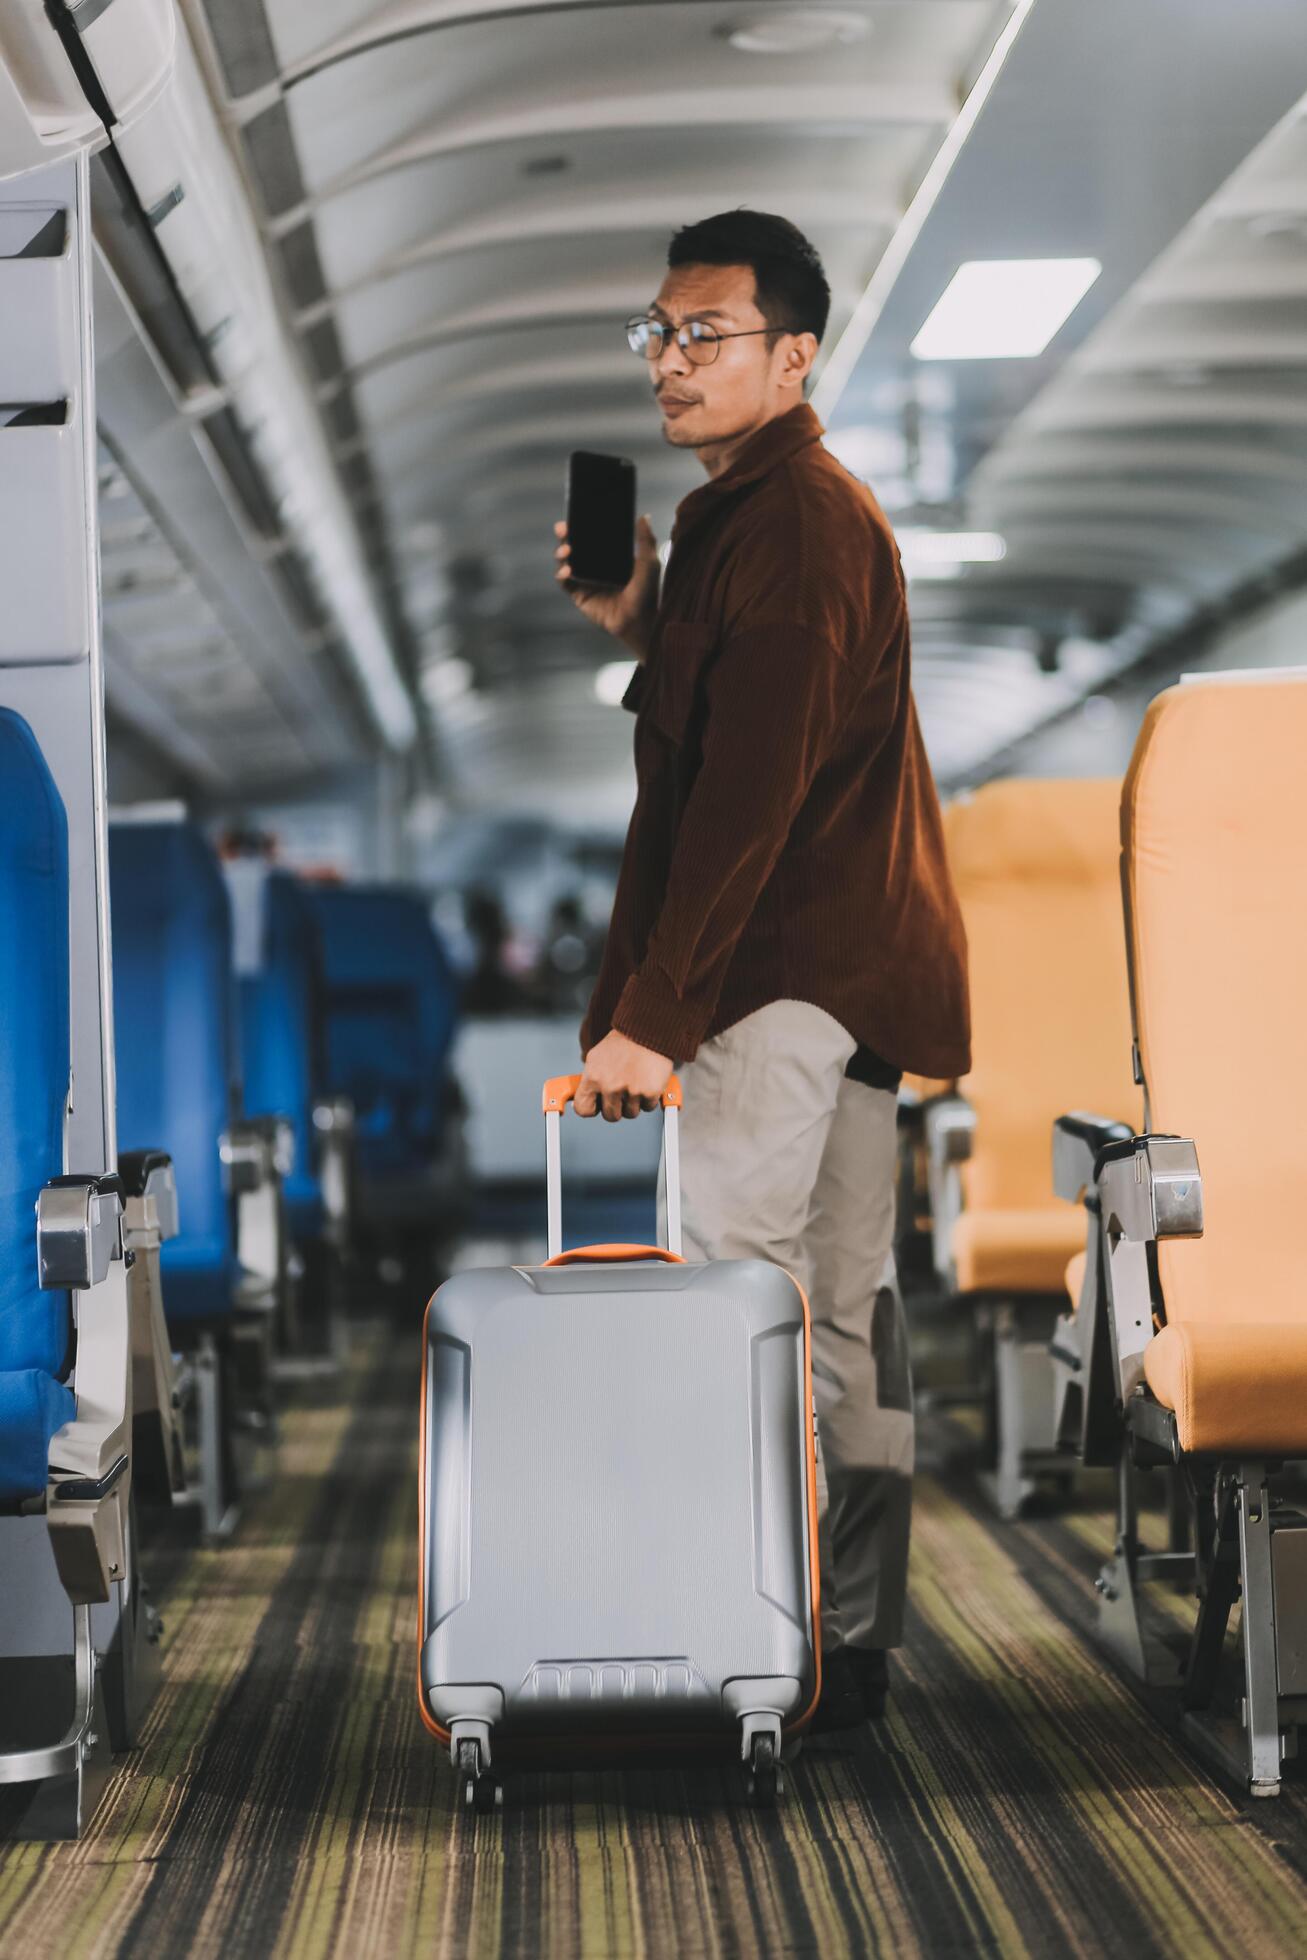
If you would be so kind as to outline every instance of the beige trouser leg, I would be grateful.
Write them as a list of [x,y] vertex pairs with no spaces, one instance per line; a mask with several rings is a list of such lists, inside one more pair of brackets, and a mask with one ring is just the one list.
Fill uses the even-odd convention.
[[895,1096],[845,1079],[844,1070],[856,1043],[831,1016],[807,1003],[781,1000],[702,1045],[694,1062],[680,1071],[684,1094],[681,1146],[685,1253],[688,1258],[760,1257],[786,1267],[807,1290],[812,1314],[814,1387],[820,1433],[819,1470],[824,1645],[893,1646],[901,1636],[910,1511],[913,1432],[906,1338],[891,1258],[895,1163]]

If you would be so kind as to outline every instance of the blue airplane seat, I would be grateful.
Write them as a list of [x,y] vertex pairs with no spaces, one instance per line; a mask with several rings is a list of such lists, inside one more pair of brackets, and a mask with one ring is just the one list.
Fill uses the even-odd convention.
[[326,1002],[326,1060],[328,1089],[353,1100],[359,1166],[368,1176],[396,1175],[430,1162],[439,1148],[445,1112],[445,1075],[457,1017],[458,985],[423,898],[401,887],[324,887],[313,893],[322,931]]
[[230,916],[226,888],[216,856],[197,827],[189,822],[125,822],[110,825],[110,869],[119,1143],[121,1149],[161,1148],[171,1152],[178,1192],[180,1234],[163,1245],[161,1256],[165,1310],[170,1323],[195,1322],[227,1315],[238,1274],[230,1208],[219,1152],[219,1138],[229,1127],[234,1109],[235,1042]]
[[71,1303],[67,1294],[42,1290],[37,1283],[36,1202],[45,1181],[64,1172],[63,1137],[69,1082],[69,884],[67,830],[63,804],[31,730],[17,713],[0,709],[0,1503],[11,1505],[45,1490],[50,1439],[75,1413],[75,1397],[65,1381],[72,1355]]
[[247,1116],[281,1115],[291,1120],[295,1142],[295,1164],[282,1185],[291,1235],[301,1241],[321,1237],[325,1222],[324,1199],[315,1167],[316,1149],[312,1111],[325,1082],[320,933],[316,908],[303,886],[287,872],[271,871],[265,879],[262,894],[261,967],[240,980],[244,1105]]

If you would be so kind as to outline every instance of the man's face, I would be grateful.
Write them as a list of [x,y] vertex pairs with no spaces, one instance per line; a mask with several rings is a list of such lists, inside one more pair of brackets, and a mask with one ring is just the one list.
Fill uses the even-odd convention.
[[695,448],[737,439],[802,400],[802,384],[817,345],[810,335],[768,334],[757,332],[769,324],[757,307],[752,267],[692,265],[669,269],[649,316],[679,327],[691,320],[703,321],[723,336],[747,334],[746,338],[723,338],[711,363],[699,365],[669,337],[659,358],[647,364],[662,416],[664,440],[676,446]]

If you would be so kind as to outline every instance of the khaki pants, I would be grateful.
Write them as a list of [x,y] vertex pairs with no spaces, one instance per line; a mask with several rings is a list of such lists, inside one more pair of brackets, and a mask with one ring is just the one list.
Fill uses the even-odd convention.
[[[883,1648],[899,1644],[905,1602],[914,1442],[911,1381],[905,1325],[892,1256],[895,1192],[896,1096],[846,1079],[843,1071],[857,1044],[833,1018],[810,1003],[774,1002],[709,1041],[680,1073],[684,1094],[681,1148],[685,1254],[691,1260],[757,1256],[783,1266],[805,1287],[811,1306],[814,1390],[818,1419],[823,1644]],[[660,1221],[665,1225],[664,1195],[660,1186]]]

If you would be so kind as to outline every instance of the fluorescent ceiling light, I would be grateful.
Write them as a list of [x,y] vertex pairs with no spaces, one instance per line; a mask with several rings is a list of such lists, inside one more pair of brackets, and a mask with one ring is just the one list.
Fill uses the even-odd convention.
[[1091,258],[1067,259],[979,260],[962,263],[910,346],[918,360],[960,360],[1032,357],[1042,352],[1102,271],[1100,262]]
[[840,337],[821,364],[811,399],[815,413],[829,426],[835,408],[879,320],[904,267],[1000,75],[1036,0],[1012,0],[1012,10],[953,122],[948,129],[877,264]]
[[620,705],[636,669],[637,662],[624,660],[606,663],[597,670],[594,679],[594,690],[597,700],[608,706]]
[[436,709],[447,707],[468,693],[473,682],[473,673],[469,663],[461,659],[451,657],[438,660],[422,669],[419,678],[420,689],[428,703]]
[[762,54],[798,54],[854,44],[867,36],[871,24],[864,16],[851,10],[806,6],[761,13],[728,23],[717,30],[738,51]]
[[895,532],[905,573],[910,578],[941,579],[956,576],[964,564],[997,562],[1005,556],[1006,546],[1002,536],[991,532],[944,531],[913,527],[905,527]]

